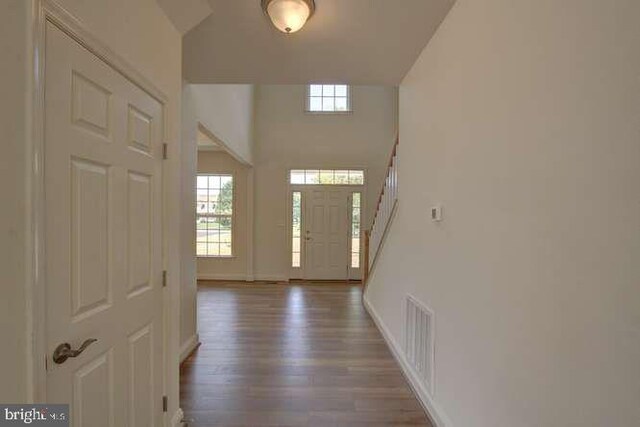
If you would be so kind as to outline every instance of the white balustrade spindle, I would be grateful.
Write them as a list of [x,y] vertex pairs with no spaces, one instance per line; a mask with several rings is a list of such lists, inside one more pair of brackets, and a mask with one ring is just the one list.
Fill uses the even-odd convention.
[[370,231],[369,242],[369,270],[373,266],[380,249],[384,236],[395,210],[398,198],[398,146],[396,145],[392,158],[389,164],[382,191]]

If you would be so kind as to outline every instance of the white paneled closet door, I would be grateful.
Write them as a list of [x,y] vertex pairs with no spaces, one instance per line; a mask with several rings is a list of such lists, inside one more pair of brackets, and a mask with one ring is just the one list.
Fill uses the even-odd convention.
[[[154,427],[162,425],[163,330],[162,263],[162,104],[50,23],[46,27],[45,142],[47,347],[49,354],[47,373],[47,400],[52,403],[70,403],[73,427]],[[66,342],[75,351],[86,343],[84,351],[76,356],[53,362],[53,352]]]

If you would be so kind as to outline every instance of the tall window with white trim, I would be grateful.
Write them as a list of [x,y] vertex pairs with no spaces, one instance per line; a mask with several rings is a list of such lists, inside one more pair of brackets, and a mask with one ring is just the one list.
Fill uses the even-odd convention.
[[198,257],[233,257],[232,244],[234,189],[233,175],[222,174],[220,175],[198,175],[196,193],[196,228],[197,232],[196,245],[196,252]]

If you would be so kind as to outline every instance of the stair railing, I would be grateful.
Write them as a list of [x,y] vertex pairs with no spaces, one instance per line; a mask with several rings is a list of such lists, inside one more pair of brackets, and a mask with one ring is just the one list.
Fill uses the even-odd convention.
[[399,138],[396,139],[388,165],[385,180],[376,205],[376,208],[371,227],[365,232],[364,241],[364,263],[365,267],[364,272],[363,283],[367,283],[368,277],[374,266],[385,238],[389,226],[397,208],[398,198],[398,154]]

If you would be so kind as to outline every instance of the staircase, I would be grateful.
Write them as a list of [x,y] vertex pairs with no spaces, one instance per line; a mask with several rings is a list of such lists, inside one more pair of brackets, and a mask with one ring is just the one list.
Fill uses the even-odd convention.
[[378,199],[376,209],[371,226],[365,233],[364,246],[365,266],[363,278],[363,282],[366,286],[370,272],[372,271],[384,242],[386,235],[397,208],[398,200],[398,154],[399,138],[396,139],[388,164],[386,177]]

